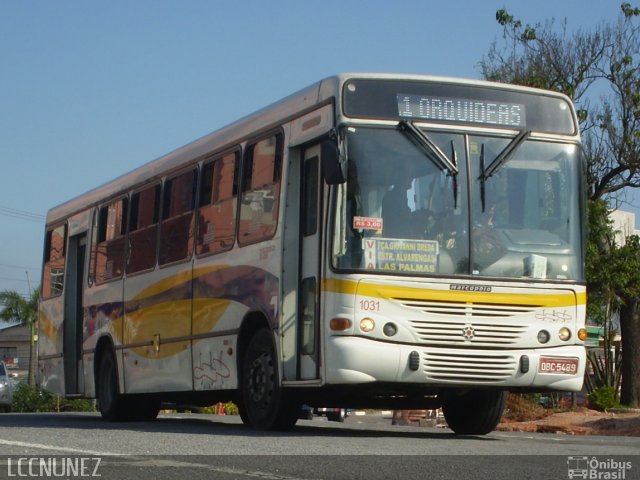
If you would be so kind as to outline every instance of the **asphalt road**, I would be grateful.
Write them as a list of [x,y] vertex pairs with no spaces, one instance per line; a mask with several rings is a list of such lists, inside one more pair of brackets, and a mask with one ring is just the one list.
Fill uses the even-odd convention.
[[567,479],[572,468],[581,467],[572,474],[597,474],[583,478],[605,478],[640,479],[640,438],[624,437],[576,436],[495,432],[486,436],[460,437],[445,429],[391,426],[390,419],[379,416],[352,416],[343,424],[329,422],[325,419],[301,420],[291,432],[257,432],[243,426],[238,417],[189,414],[162,414],[156,422],[130,423],[106,423],[96,414],[0,414],[0,478],[16,478],[34,476],[51,477],[67,468],[64,478],[91,477],[94,472],[105,480],[132,478],[141,479],[304,479],[422,479],[475,478],[480,475],[495,479]]

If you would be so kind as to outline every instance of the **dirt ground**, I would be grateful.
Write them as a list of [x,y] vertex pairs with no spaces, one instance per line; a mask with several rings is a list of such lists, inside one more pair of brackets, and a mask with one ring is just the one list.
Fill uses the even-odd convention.
[[522,422],[507,420],[499,424],[496,430],[501,431],[534,432],[555,433],[573,435],[599,435],[622,436],[633,436],[640,437],[640,410],[601,412],[584,408],[578,410],[553,413],[540,419]]

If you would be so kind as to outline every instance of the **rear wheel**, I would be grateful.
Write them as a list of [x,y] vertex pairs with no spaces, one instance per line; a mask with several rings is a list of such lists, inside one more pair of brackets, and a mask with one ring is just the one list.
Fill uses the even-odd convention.
[[456,434],[467,435],[484,435],[494,430],[502,416],[506,402],[507,392],[484,390],[472,390],[459,395],[453,393],[444,400],[443,407],[443,413],[448,425]]
[[270,331],[266,329],[261,329],[254,334],[247,346],[242,365],[241,396],[240,411],[243,422],[259,430],[289,430],[294,426],[299,417],[301,405],[291,393],[287,394],[279,384],[277,359]]

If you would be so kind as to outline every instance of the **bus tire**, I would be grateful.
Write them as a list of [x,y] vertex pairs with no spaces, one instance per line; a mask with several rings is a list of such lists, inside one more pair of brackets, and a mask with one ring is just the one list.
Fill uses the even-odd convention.
[[116,422],[117,421],[150,421],[156,418],[160,409],[160,400],[153,398],[123,395],[119,393],[118,380],[115,358],[111,352],[106,352],[101,356],[99,365],[98,376],[98,385],[97,392],[99,409],[102,416],[105,420]]
[[457,435],[485,435],[494,430],[501,418],[505,407],[507,392],[487,390],[472,390],[459,395],[451,394],[445,399],[442,407],[445,419],[448,425]]
[[105,352],[99,359],[97,386],[96,390],[99,408],[102,418],[108,421],[120,421],[125,420],[126,406],[123,398],[119,392],[117,370],[115,358],[111,352]]
[[279,378],[277,358],[270,331],[266,329],[260,329],[251,338],[247,346],[242,364],[241,395],[240,409],[243,422],[258,430],[290,430],[298,420],[301,406],[291,394],[287,395],[285,391],[279,384]]

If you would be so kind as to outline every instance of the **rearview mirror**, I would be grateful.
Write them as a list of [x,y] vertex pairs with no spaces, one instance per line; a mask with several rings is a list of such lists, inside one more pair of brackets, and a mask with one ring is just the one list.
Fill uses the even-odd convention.
[[322,172],[325,182],[329,185],[335,185],[345,183],[347,178],[346,171],[346,158],[341,154],[337,144],[334,140],[326,140],[321,145],[321,152]]

